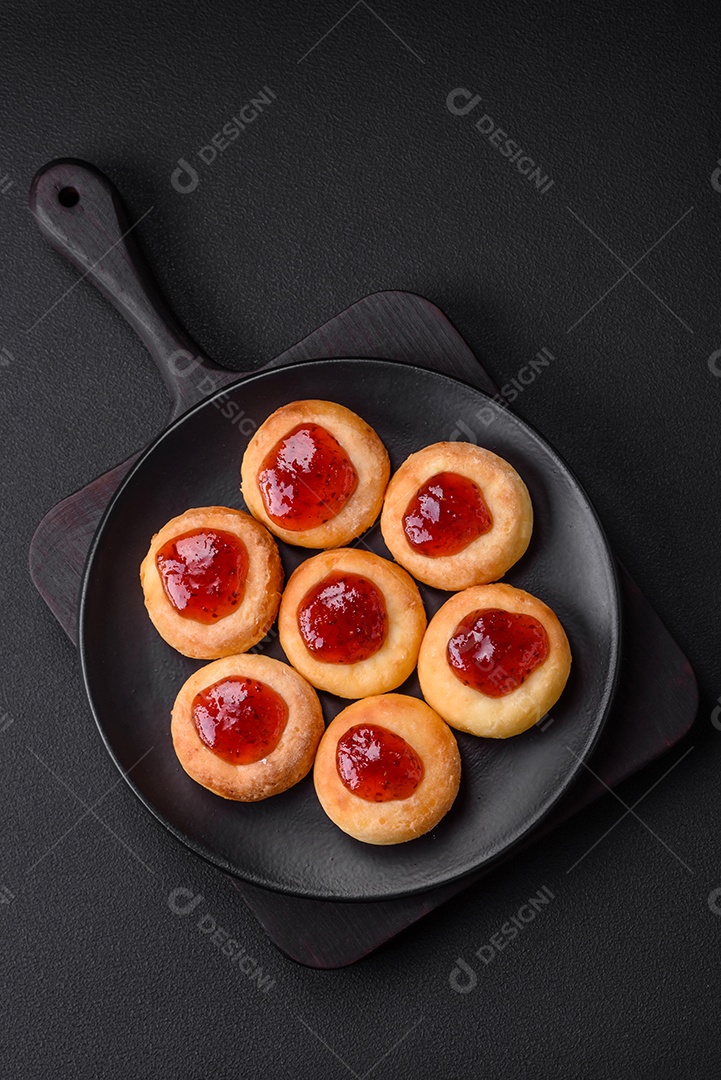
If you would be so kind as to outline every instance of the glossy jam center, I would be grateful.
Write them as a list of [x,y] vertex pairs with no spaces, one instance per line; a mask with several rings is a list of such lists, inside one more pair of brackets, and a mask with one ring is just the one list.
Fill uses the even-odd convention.
[[381,726],[366,724],[359,724],[350,728],[338,741],[336,753],[336,766],[341,781],[345,787],[359,797],[371,802],[381,802],[406,799],[414,793],[423,778],[424,772],[423,762],[414,748],[399,735]]
[[548,637],[543,624],[532,616],[495,609],[471,611],[459,624],[448,642],[447,653],[448,662],[453,672],[462,683],[492,698],[504,697],[518,687],[545,661],[549,651]]
[[308,650],[320,661],[339,664],[351,664],[363,661],[374,655],[382,646],[388,634],[388,616],[383,594],[369,579],[357,574],[333,573],[324,578],[305,595],[298,609],[298,629]]
[[412,548],[429,557],[451,556],[460,552],[479,536],[489,531],[492,525],[492,518],[479,487],[470,479],[453,472],[441,472],[432,477],[423,484],[408,505],[403,518],[403,526],[406,537]]
[[355,490],[358,482],[357,473],[346,452],[333,436],[319,424],[304,424],[294,428],[267,454],[258,475],[258,484],[267,514],[274,523],[288,530],[297,531],[313,529],[329,521],[338,514]]
[[207,624],[223,618],[237,609],[243,598],[248,567],[248,557],[245,545],[233,534],[219,530],[195,530],[169,540],[157,552],[156,563],[168,599],[180,615]]
[[236,676],[215,683],[195,696],[192,706],[193,721],[201,741],[220,758],[231,764],[238,765],[250,764],[268,756],[276,747],[287,724],[288,710],[285,701],[275,690],[258,680]]

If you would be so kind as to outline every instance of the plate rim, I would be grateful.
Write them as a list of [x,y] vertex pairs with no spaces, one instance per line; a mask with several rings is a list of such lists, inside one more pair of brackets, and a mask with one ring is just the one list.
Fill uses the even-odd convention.
[[[435,369],[392,359],[341,356],[329,358],[311,358],[239,375],[238,379],[223,385],[195,404],[166,426],[141,453],[112,495],[95,530],[83,570],[77,619],[77,638],[83,684],[91,712],[105,748],[124,781],[154,819],[196,856],[242,883],[280,895],[331,903],[374,903],[397,900],[434,891],[494,866],[510,856],[545,820],[578,778],[597,745],[606,726],[618,686],[622,652],[623,618],[620,583],[616,559],[594,505],[575,473],[556,450],[535,427],[497,399],[465,380]],[[493,406],[508,412],[515,421],[541,443],[561,470],[567,474],[584,499],[601,537],[611,584],[611,598],[614,611],[614,631],[611,638],[610,680],[607,685],[592,736],[586,743],[582,755],[576,757],[563,782],[524,828],[499,850],[489,857],[433,883],[357,896],[337,895],[263,881],[258,875],[241,873],[228,860],[177,828],[162,815],[134,782],[131,776],[118,759],[103,726],[91,691],[86,652],[85,615],[94,559],[102,538],[106,524],[122,494],[156,448],[188,418],[220,397],[268,376],[298,370],[307,366],[331,366],[349,362],[362,365],[404,368],[457,384],[484,398]]]

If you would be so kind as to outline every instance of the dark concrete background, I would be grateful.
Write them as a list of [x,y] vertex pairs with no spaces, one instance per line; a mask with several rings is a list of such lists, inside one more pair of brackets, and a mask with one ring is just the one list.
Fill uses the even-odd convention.
[[[0,11],[0,399],[2,407],[2,651],[0,754],[4,798],[0,901],[3,948],[2,1076],[175,1077],[715,1077],[719,1071],[718,945],[721,934],[719,799],[721,733],[712,723],[719,694],[719,476],[721,207],[717,4],[501,3],[306,5],[12,3]],[[74,653],[26,576],[26,553],[35,525],[49,506],[152,439],[167,414],[160,378],[121,319],[48,248],[25,207],[31,175],[51,157],[85,157],[108,173],[124,194],[150,262],[191,333],[221,362],[245,371],[267,360],[365,293],[389,287],[418,291],[441,306],[503,385],[544,346],[555,358],[514,404],[568,460],[593,498],[615,549],[694,663],[704,695],[692,749],[675,769],[685,745],[623,787],[629,806],[650,791],[633,818],[610,796],[364,963],[330,974],[301,969],[273,949],[226,879],[193,857],[155,824],[118,777],[91,722]],[[555,900],[486,967],[472,955],[543,885]],[[473,125],[485,112],[554,180],[544,195]],[[209,166],[196,155],[264,85],[278,96]],[[265,993],[197,927],[223,926],[275,982]],[[448,980],[459,955],[478,968],[478,986],[464,996]],[[452,116],[445,99],[458,86],[482,96],[476,111]],[[196,164],[199,186],[181,196],[170,179],[181,158]],[[203,896],[191,916],[174,915],[167,897],[178,887]]]

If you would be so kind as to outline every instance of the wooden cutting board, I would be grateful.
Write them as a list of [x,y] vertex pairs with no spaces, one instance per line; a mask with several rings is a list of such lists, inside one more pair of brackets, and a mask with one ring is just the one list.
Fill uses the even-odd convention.
[[[622,670],[614,706],[600,742],[583,777],[527,841],[529,845],[599,796],[674,746],[692,727],[698,704],[696,680],[689,663],[625,570],[620,566],[624,627]],[[268,368],[315,358],[351,356],[386,358],[421,365],[459,378],[494,396],[499,391],[451,323],[430,301],[406,292],[380,292],[359,301],[268,364]],[[332,968],[347,965],[363,957],[465,888],[472,887],[487,871],[418,896],[380,903],[334,903],[293,898],[232,881],[271,939],[288,956],[311,967]],[[101,514],[137,454],[59,504],[45,516],[33,539],[30,552],[31,575],[39,591],[71,640],[75,643],[80,581],[86,556]],[[216,368],[205,384],[206,394],[240,377],[238,373]],[[192,401],[177,399],[175,415]]]

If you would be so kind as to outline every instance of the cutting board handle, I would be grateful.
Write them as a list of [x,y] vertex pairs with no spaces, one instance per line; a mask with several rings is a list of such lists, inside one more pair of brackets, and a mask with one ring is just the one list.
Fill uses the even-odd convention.
[[100,170],[81,160],[66,158],[52,161],[39,170],[32,181],[29,198],[30,209],[46,239],[90,280],[132,326],[152,355],[170,392],[173,417],[210,394],[214,388],[230,381],[233,375],[215,364],[204,355],[170,310],[145,260],[136,238],[135,228],[150,211],[131,222],[118,190]]

